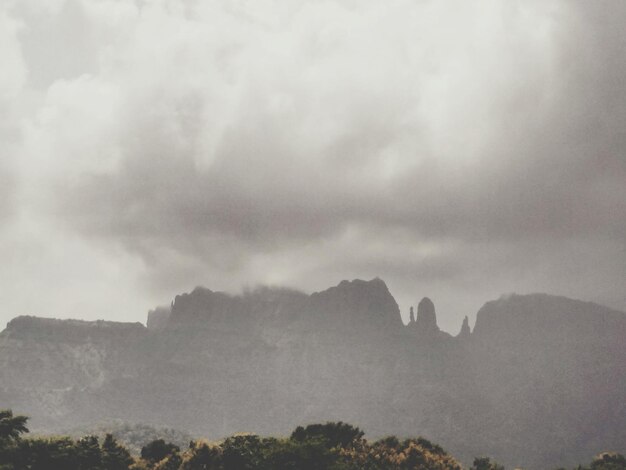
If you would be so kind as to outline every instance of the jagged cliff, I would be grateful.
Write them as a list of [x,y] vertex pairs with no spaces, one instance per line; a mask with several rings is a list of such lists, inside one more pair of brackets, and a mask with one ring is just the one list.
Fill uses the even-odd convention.
[[143,325],[18,317],[0,334],[0,404],[31,415],[34,427],[54,429],[117,419],[182,428],[212,438],[244,430],[280,435],[303,421],[344,420],[364,427],[373,434],[422,434],[441,443],[466,460],[475,455],[488,454],[511,465],[542,467],[571,463],[608,448],[624,452],[626,415],[623,398],[626,391],[626,315],[594,304],[546,295],[512,296],[488,303],[479,311],[473,333],[466,316],[457,338],[438,329],[434,303],[425,297],[405,327],[397,304],[381,279],[345,281],[325,291],[309,295],[286,289],[260,289],[236,296],[201,288],[176,297],[170,306],[150,311],[147,329]]

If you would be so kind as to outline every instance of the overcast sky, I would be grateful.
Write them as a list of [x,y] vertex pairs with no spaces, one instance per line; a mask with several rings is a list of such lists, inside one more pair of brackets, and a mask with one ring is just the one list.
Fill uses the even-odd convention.
[[144,322],[147,310],[199,285],[233,292],[260,284],[285,285],[313,292],[347,279],[382,277],[405,314],[425,295],[434,299],[441,327],[456,334],[464,314],[472,318],[483,303],[506,293],[549,292],[626,308],[626,1],[385,1],[1,0],[0,11],[0,322],[21,314]]

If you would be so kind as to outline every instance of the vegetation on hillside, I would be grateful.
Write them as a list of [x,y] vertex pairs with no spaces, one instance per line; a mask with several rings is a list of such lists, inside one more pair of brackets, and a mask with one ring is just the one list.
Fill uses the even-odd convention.
[[132,455],[136,456],[140,455],[142,448],[150,442],[161,439],[167,442],[172,443],[182,448],[186,448],[193,437],[191,434],[175,429],[167,427],[159,427],[143,424],[132,424],[120,421],[113,421],[99,426],[71,428],[65,434],[76,439],[88,435],[92,435],[97,437],[102,441],[109,433],[118,442],[124,446]]
[[[184,451],[177,445],[158,438],[148,443],[141,449],[140,456],[134,456],[109,433],[102,439],[90,435],[77,439],[66,437],[23,438],[27,430],[27,416],[14,416],[11,410],[0,411],[0,470],[419,470],[462,470],[461,465],[440,447],[423,438],[401,440],[392,436],[373,442],[367,441],[359,428],[341,422],[311,425],[297,428],[288,438],[262,437],[252,434],[237,434],[218,442],[192,441]],[[578,466],[578,470],[626,470],[626,459],[620,454],[604,453],[593,460],[589,467]],[[470,470],[505,470],[501,466],[487,458],[476,458]]]

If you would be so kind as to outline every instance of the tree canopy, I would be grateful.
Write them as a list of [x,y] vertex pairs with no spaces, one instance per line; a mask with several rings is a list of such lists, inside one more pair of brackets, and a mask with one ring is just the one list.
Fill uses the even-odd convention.
[[[297,427],[288,438],[264,437],[253,434],[237,434],[217,442],[192,440],[186,450],[163,439],[153,439],[142,447],[140,454],[134,456],[109,433],[101,442],[98,436],[88,435],[78,439],[67,437],[47,437],[25,438],[27,417],[14,415],[10,410],[0,411],[0,470],[462,470],[461,464],[437,445],[421,437],[401,440],[392,435],[373,442],[366,441],[362,430],[347,423],[333,422]],[[579,466],[577,470],[626,470],[626,460],[622,454],[604,453],[597,456],[588,467]],[[485,457],[475,458],[470,470],[505,470],[502,466]]]

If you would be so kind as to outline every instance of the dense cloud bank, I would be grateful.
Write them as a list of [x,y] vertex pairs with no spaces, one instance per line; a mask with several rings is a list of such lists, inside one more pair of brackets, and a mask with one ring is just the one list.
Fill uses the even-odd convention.
[[0,239],[0,281],[11,294],[0,311],[4,319],[23,314],[141,319],[147,309],[196,284],[229,291],[253,283],[290,284],[309,291],[351,277],[386,277],[406,316],[409,305],[426,294],[438,300],[442,328],[455,329],[464,315],[475,312],[483,300],[507,292],[547,291],[593,300],[626,310],[623,288],[626,259],[626,93],[620,83],[626,71],[626,6],[618,2],[418,2],[287,2],[101,1],[57,0],[52,2],[8,1],[0,9],[0,53],[7,72],[0,81]]

